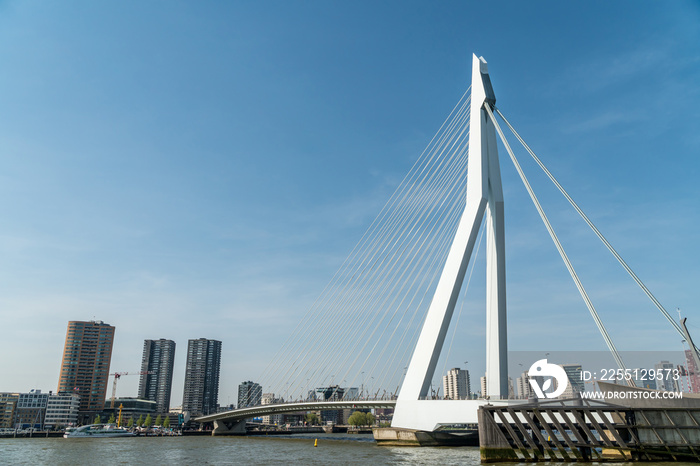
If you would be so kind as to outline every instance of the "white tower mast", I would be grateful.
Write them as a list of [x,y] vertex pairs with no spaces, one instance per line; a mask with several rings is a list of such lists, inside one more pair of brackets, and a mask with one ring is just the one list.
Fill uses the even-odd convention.
[[[437,363],[480,227],[486,213],[487,243],[486,343],[487,393],[483,394],[492,401],[508,398],[505,257],[504,209],[495,128],[484,109],[484,105],[495,105],[495,98],[485,60],[474,55],[473,59],[466,205],[422,329],[399,394],[392,426],[397,427],[433,430],[441,423],[455,423],[476,422],[476,410],[481,403],[465,401],[426,401]],[[453,403],[461,403],[459,408]]]

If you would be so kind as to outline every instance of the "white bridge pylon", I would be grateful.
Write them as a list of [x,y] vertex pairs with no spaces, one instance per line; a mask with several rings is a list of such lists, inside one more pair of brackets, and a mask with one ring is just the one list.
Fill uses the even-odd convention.
[[[485,105],[495,105],[495,99],[485,59],[473,56],[466,205],[457,230],[398,396],[392,427],[431,431],[445,424],[477,423],[477,408],[484,403],[505,404],[508,396],[507,338],[504,211],[503,198],[495,128],[485,109]],[[486,219],[487,250],[486,255],[486,393],[482,394],[489,400],[427,400],[431,383],[484,215]]]

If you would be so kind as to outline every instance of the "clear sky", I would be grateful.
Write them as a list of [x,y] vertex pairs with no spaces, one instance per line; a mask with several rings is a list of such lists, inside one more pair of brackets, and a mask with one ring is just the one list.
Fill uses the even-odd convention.
[[[500,108],[670,312],[679,307],[699,329],[700,73],[700,4],[696,1],[539,2],[413,1],[309,1],[99,2],[70,0],[59,2],[0,1],[0,391],[56,390],[67,321],[98,319],[117,327],[111,371],[139,371],[143,339],[172,338],[178,344],[172,405],[181,402],[187,339],[204,337],[223,340],[220,403],[234,402],[238,383],[255,378],[327,283],[469,84],[472,52],[486,57]],[[605,349],[510,164],[502,161],[507,207],[510,347],[519,350]],[[680,349],[680,340],[613,261],[597,262],[605,256],[575,216],[544,186],[542,200],[549,203],[604,319],[621,349]],[[118,395],[135,396],[138,376],[121,379]]]

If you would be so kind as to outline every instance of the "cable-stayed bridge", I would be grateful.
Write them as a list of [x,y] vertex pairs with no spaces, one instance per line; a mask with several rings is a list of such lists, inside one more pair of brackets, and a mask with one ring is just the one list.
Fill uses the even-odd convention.
[[[433,139],[339,269],[260,377],[258,391],[250,399],[259,404],[263,394],[280,401],[197,418],[202,422],[215,422],[217,432],[239,429],[244,419],[261,415],[310,410],[395,407],[392,427],[433,431],[445,425],[476,423],[478,407],[487,403],[504,405],[520,401],[508,400],[507,321],[506,296],[504,206],[497,142],[498,137],[508,154],[594,322],[620,369],[626,366],[504,134],[497,115],[579,215],[674,328],[685,338],[684,332],[521,137],[498,108],[485,59],[473,56],[472,83]],[[440,362],[447,363],[461,314],[482,242],[484,246],[486,273],[485,316],[486,381],[480,400],[442,400],[434,380]]]

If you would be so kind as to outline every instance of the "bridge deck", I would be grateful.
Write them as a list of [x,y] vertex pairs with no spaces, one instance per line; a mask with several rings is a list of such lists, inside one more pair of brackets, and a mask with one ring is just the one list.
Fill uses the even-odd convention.
[[386,408],[392,408],[396,405],[396,400],[352,400],[350,401],[314,401],[296,402],[262,405],[237,409],[196,418],[195,421],[202,423],[217,421],[234,421],[268,415],[304,411],[323,410],[346,409],[363,409]]

